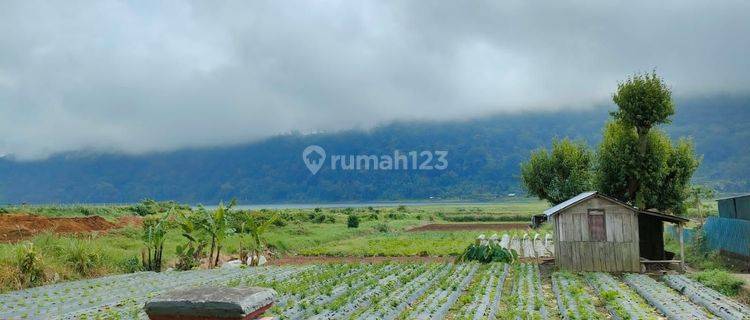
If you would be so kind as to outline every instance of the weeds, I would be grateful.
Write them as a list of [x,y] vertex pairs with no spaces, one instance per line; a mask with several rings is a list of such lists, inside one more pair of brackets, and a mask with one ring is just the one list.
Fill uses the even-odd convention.
[[739,293],[744,282],[740,279],[723,270],[715,269],[711,269],[689,275],[689,277],[723,294],[730,296],[737,296]]
[[35,249],[33,243],[27,243],[16,248],[15,263],[18,273],[18,279],[22,286],[34,286],[42,284],[45,280],[45,276],[42,264],[42,260],[39,254]]

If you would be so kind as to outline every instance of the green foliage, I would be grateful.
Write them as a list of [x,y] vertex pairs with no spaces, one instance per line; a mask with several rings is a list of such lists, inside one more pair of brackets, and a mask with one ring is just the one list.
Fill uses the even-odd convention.
[[158,217],[151,217],[143,220],[143,232],[142,239],[146,245],[146,249],[142,253],[142,259],[144,270],[160,272],[162,268],[163,249],[169,221],[170,215],[168,214],[160,218]]
[[[652,129],[656,125],[670,123],[670,118],[674,113],[674,105],[671,98],[671,92],[662,79],[653,72],[649,74],[635,74],[625,82],[618,85],[618,90],[612,98],[620,109],[612,114],[615,120],[606,127],[600,150],[598,184],[600,191],[645,209],[667,210],[683,215],[686,211],[683,204],[690,179],[698,166],[699,160],[695,157],[692,143],[686,140],[681,140],[674,147],[666,134]],[[611,188],[616,190],[603,191],[603,188]],[[610,183],[617,184],[614,188]]]
[[350,228],[357,228],[359,227],[360,219],[356,214],[349,214],[347,218],[347,227]]
[[694,154],[692,143],[683,139],[673,146],[669,138],[659,130],[651,130],[646,134],[645,153],[639,152],[639,139],[635,129],[617,121],[606,124],[602,142],[599,147],[596,180],[597,190],[626,202],[634,203],[641,202],[641,208],[653,208],[678,214],[683,214],[686,210],[683,204],[688,195],[688,188],[692,175],[698,167],[699,161]]
[[[275,216],[268,216],[262,213],[254,212],[248,212],[244,214],[245,221],[241,228],[242,234],[246,233],[251,237],[250,248],[252,261],[251,265],[256,266],[258,265],[261,254],[265,247],[264,245],[265,241],[263,235],[274,225],[274,221],[278,218]],[[243,264],[246,260],[246,257],[242,255]]]
[[34,286],[42,284],[45,280],[45,276],[42,264],[43,263],[39,253],[35,249],[33,243],[26,243],[26,244],[18,246],[15,253],[15,265],[18,271],[18,279],[22,286]]
[[132,256],[120,262],[119,268],[122,272],[127,273],[132,273],[137,272],[144,271],[143,266],[141,262],[137,256]]
[[382,233],[388,233],[390,230],[390,226],[386,223],[379,223],[374,226],[375,230]]
[[63,249],[63,253],[65,260],[77,274],[84,277],[92,275],[95,268],[99,267],[102,262],[102,258],[98,251],[94,246],[91,241],[74,238],[72,238]]
[[174,210],[187,211],[191,210],[190,206],[180,204],[174,201],[156,201],[152,199],[144,199],[139,203],[135,205],[131,206],[130,210],[136,214],[140,216],[144,216],[165,213]]
[[717,193],[713,189],[705,186],[699,185],[691,185],[687,191],[687,194],[690,207],[696,210],[696,216],[701,219],[705,218],[706,214],[703,202],[704,199],[713,199]]
[[654,72],[642,74],[635,74],[629,77],[625,82],[618,84],[617,92],[613,96],[613,100],[619,107],[618,111],[611,113],[614,118],[627,125],[637,128],[639,133],[647,133],[650,128],[659,124],[670,123],[669,117],[674,114],[674,104],[671,97],[671,91],[663,80]]
[[236,230],[231,226],[233,221],[232,208],[237,204],[234,198],[227,206],[220,202],[214,211],[209,211],[202,207],[199,208],[196,213],[197,227],[207,234],[210,239],[209,263],[209,267],[214,267],[218,266],[225,239]]
[[730,296],[734,296],[738,295],[744,283],[743,281],[724,270],[716,269],[711,269],[709,270],[701,271],[688,276],[723,294]]
[[177,261],[174,268],[182,271],[191,270],[200,265],[200,258],[203,254],[203,249],[206,244],[206,240],[198,235],[198,228],[196,225],[196,220],[193,215],[187,215],[182,213],[175,219],[182,231],[182,236],[188,241],[184,244],[176,245],[175,252],[177,256]]
[[473,243],[469,245],[461,255],[457,257],[456,262],[471,261],[477,261],[482,263],[501,262],[511,263],[517,260],[518,256],[517,252],[514,250],[504,248],[490,240],[488,243],[484,244]]
[[177,261],[175,264],[175,269],[177,270],[184,271],[191,270],[195,268],[200,265],[200,256],[202,252],[203,243],[196,245],[195,241],[189,241],[188,243],[181,245],[177,245],[175,250],[177,257]]
[[669,137],[654,126],[671,122],[669,117],[674,114],[674,107],[669,89],[655,73],[634,75],[625,82],[620,84],[613,98],[619,109],[612,113],[614,120],[607,123],[595,160],[583,142],[575,144],[567,140],[553,142],[553,151],[540,150],[533,153],[529,161],[521,165],[521,182],[529,193],[556,204],[592,187],[603,193],[643,209],[655,209],[683,215],[687,210],[684,203],[689,194],[689,183],[700,162],[696,156],[692,142],[682,138],[674,146]]
[[541,149],[532,153],[529,160],[521,165],[521,181],[523,186],[529,194],[548,201],[553,204],[558,204],[580,193],[591,189],[592,169],[594,157],[588,146],[582,142],[574,142],[568,139],[553,141],[552,151]]

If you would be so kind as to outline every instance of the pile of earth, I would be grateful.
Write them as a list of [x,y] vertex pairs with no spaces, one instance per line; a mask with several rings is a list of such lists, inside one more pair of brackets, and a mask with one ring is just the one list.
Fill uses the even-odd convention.
[[116,222],[111,222],[99,216],[77,217],[47,217],[29,214],[4,214],[0,216],[0,242],[14,242],[26,239],[43,232],[64,233],[76,233],[99,232],[122,227],[126,225],[137,225],[141,220],[137,217],[125,217],[121,218]]

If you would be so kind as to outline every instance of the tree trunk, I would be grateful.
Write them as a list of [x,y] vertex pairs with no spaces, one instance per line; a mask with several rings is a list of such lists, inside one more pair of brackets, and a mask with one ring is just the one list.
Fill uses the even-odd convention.
[[[649,129],[647,128],[637,128],[638,136],[638,156],[639,160],[638,162],[639,166],[638,171],[642,173],[645,171],[645,168],[641,167],[645,162],[645,157],[646,159],[648,148],[648,136],[647,136]],[[629,196],[638,208],[643,210],[647,209],[646,207],[645,200],[641,192],[640,187],[641,183],[636,178],[632,178],[632,181],[630,181],[628,189]]]
[[158,255],[156,259],[156,264],[155,269],[156,272],[160,272],[162,269],[162,264],[163,248],[163,244],[161,244],[158,249],[157,253]]
[[219,261],[220,257],[220,252],[222,248],[222,246],[220,245],[217,247],[215,260],[214,265],[215,267],[218,266]]
[[216,245],[215,240],[215,236],[212,236],[211,241],[211,247],[209,255],[208,264],[208,268],[212,268],[212,262]]

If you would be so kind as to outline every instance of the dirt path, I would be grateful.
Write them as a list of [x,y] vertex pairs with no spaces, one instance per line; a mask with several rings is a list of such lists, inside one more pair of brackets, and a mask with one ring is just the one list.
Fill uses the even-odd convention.
[[449,223],[447,224],[429,224],[417,227],[407,230],[409,232],[432,231],[449,231],[472,230],[502,230],[525,229],[529,228],[527,223]]
[[15,242],[27,239],[43,232],[50,232],[68,234],[92,232],[102,232],[130,225],[139,226],[142,222],[141,217],[122,217],[116,222],[111,222],[99,216],[77,217],[47,217],[29,214],[5,214],[0,216],[0,242]]

